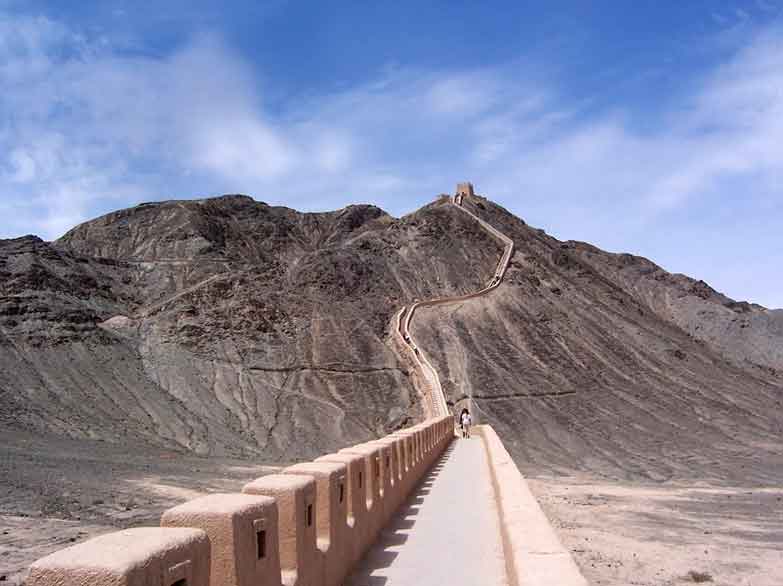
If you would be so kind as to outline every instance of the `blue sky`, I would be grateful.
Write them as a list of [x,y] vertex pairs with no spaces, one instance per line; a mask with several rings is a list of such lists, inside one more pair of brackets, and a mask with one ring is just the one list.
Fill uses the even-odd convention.
[[399,2],[165,2],[52,2],[0,0],[0,238],[32,233],[53,239],[77,223],[108,211],[146,201],[241,192],[267,202],[308,210],[334,209],[357,202],[373,202],[397,216],[412,211],[464,179],[530,223],[562,239],[584,240],[610,250],[641,253],[670,270],[701,278],[732,297],[783,308],[783,1],[775,0],[740,2]]

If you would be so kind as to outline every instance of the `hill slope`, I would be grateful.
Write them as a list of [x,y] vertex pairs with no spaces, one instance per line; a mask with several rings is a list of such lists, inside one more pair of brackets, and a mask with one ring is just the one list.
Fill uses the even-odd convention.
[[[5,425],[31,432],[179,447],[204,454],[261,455],[267,460],[304,458],[387,432],[420,414],[409,365],[394,352],[389,333],[393,312],[416,299],[473,292],[489,281],[502,248],[472,220],[442,200],[398,220],[371,206],[353,206],[336,212],[309,214],[269,206],[241,195],[213,199],[146,204],[87,222],[52,244],[30,237],[0,242],[0,415]],[[489,296],[449,309],[427,309],[417,314],[416,337],[432,358],[452,402],[470,397],[484,419],[494,424],[525,471],[591,469],[607,475],[658,478],[685,475],[768,478],[783,471],[780,441],[783,392],[783,320],[779,313],[729,300],[697,281],[669,274],[642,258],[606,253],[582,243],[556,241],[483,198],[472,198],[465,205],[515,240],[516,251],[504,284]]]
[[468,290],[483,278],[482,269],[495,252],[490,237],[458,216],[442,214],[433,205],[398,221],[373,206],[354,206],[333,213],[305,214],[265,205],[242,195],[211,199],[146,204],[85,223],[51,244],[32,237],[0,242],[0,393],[0,415],[4,424],[29,431],[128,443],[138,441],[220,455],[262,454],[268,460],[309,457],[387,432],[420,414],[406,364],[400,363],[386,337],[387,325],[396,306],[412,298]]
[[764,482],[783,477],[783,363],[780,313],[725,298],[700,281],[667,273],[644,258],[607,253],[584,243],[558,241],[531,227],[486,199],[476,197],[465,201],[469,209],[513,239],[516,251],[503,284],[490,296],[445,309],[427,308],[417,318],[416,338],[428,352],[453,403],[468,401],[484,420],[493,423],[526,473],[584,471],[615,478],[647,478],[657,480],[691,477]]

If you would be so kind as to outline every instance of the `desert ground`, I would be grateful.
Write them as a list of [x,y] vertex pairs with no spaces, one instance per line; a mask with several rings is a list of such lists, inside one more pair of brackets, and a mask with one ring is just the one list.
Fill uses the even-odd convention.
[[[670,586],[702,582],[717,586],[779,586],[783,581],[783,486],[739,486],[706,481],[651,483],[611,480],[583,475],[530,477],[530,485],[560,536],[593,586]],[[145,445],[119,446],[102,442],[74,441],[0,432],[0,581],[13,586],[22,585],[30,562],[70,544],[119,528],[156,524],[163,510],[207,492],[239,490],[245,482],[278,469],[254,461],[196,457]]]
[[238,491],[246,482],[277,469],[251,461],[196,457],[139,444],[124,446],[80,440],[73,441],[0,431],[0,582],[14,586],[22,584],[29,565],[36,559],[77,542],[120,528],[157,524],[163,510],[209,492]]
[[659,484],[611,481],[585,476],[569,477],[539,477],[528,481],[563,542],[570,550],[586,577],[593,586],[672,586],[699,582],[717,586],[780,586],[783,582],[783,486],[725,485],[709,482],[663,483]]

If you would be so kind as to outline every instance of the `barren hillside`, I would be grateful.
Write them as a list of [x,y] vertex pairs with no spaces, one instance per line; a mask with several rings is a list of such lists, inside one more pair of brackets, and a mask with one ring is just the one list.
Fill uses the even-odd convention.
[[421,309],[412,332],[437,369],[449,400],[458,407],[468,404],[480,421],[490,422],[501,435],[554,526],[589,581],[596,586],[664,586],[701,581],[727,586],[742,583],[775,586],[781,583],[781,516],[783,512],[783,377],[781,312],[729,299],[700,281],[666,272],[647,260],[625,254],[609,254],[585,243],[556,241],[486,200],[472,197],[464,201],[469,209],[514,240],[515,253],[503,284],[486,296],[446,307]]
[[665,480],[673,478],[716,478],[727,481],[770,481],[783,478],[783,391],[782,322],[779,312],[730,300],[702,282],[666,272],[644,258],[607,253],[584,243],[558,241],[531,227],[486,199],[474,198],[466,203],[469,209],[514,239],[516,250],[503,285],[490,296],[445,309],[426,309],[417,317],[416,334],[422,346],[428,350],[452,402],[469,399],[483,420],[495,425],[524,471],[531,474],[583,471],[613,478]]
[[[490,279],[501,250],[495,239],[442,199],[399,220],[372,206],[353,206],[336,212],[307,214],[263,204],[243,195],[210,199],[145,204],[86,222],[51,244],[32,237],[0,242],[0,328],[0,416],[6,426],[30,432],[121,442],[137,441],[217,455],[262,455],[266,461],[308,457],[388,431],[420,415],[408,365],[394,353],[388,332],[392,314],[413,299],[475,291]],[[421,310],[415,333],[440,372],[450,401],[471,398],[480,415],[496,426],[525,471],[594,470],[611,476],[662,479],[686,475],[766,479],[780,477],[783,463],[780,445],[783,391],[783,318],[780,313],[726,298],[699,281],[668,273],[643,258],[607,253],[583,243],[557,241],[481,197],[465,205],[514,239],[517,249],[504,283],[492,294],[455,308]]]
[[309,457],[385,433],[420,415],[406,364],[400,363],[387,340],[387,326],[396,307],[414,298],[475,289],[496,252],[493,241],[474,224],[431,205],[398,221],[373,206],[352,206],[338,212],[307,214],[259,203],[244,195],[211,199],[146,204],[113,213],[77,227],[55,243],[29,237],[0,242],[0,416],[4,425],[23,431],[126,443],[139,441],[211,455],[262,455],[265,462]]

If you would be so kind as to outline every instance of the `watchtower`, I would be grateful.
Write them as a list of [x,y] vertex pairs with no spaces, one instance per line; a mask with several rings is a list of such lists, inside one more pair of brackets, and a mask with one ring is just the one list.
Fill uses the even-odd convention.
[[474,191],[472,183],[468,182],[464,182],[462,183],[458,183],[456,193],[454,197],[454,202],[461,207],[464,197],[469,197],[474,195]]
[[468,182],[464,182],[462,183],[458,183],[456,193],[460,196],[465,197],[469,197],[474,195],[474,189],[472,183]]

